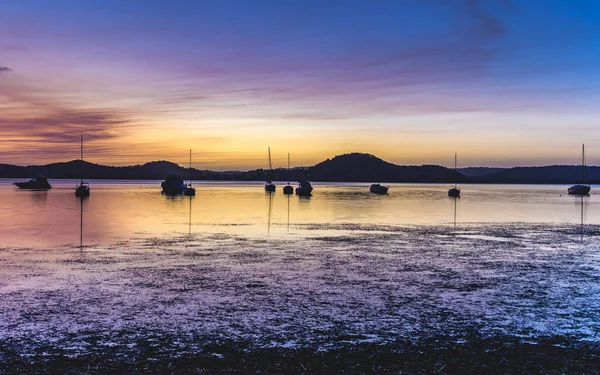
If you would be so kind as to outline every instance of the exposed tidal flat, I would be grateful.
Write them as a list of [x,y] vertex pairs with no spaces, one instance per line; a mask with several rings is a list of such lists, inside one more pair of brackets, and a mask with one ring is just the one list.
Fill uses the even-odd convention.
[[[230,233],[197,233],[168,236],[134,236],[107,245],[35,247],[2,246],[0,254],[0,373],[32,372],[89,373],[121,372],[138,373],[438,373],[502,372],[585,373],[600,372],[600,226],[550,223],[461,223],[457,225],[389,225],[346,223],[291,224],[291,229],[304,234],[288,238],[247,236]],[[272,222],[273,227],[286,227],[286,222]]]

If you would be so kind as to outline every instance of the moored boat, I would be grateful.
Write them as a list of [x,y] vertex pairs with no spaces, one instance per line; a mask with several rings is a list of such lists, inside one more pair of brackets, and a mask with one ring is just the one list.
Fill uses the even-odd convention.
[[80,146],[81,153],[80,160],[81,167],[80,170],[81,177],[80,180],[80,184],[76,187],[75,194],[76,196],[81,198],[90,196],[90,190],[89,183],[83,181],[83,164],[84,166],[83,159],[83,135],[81,135]]
[[371,184],[369,189],[371,193],[382,195],[384,195],[388,193],[388,191],[389,187],[381,185],[380,183],[375,183],[377,184]]
[[311,196],[312,194],[313,188],[309,181],[307,180],[303,180],[305,181],[299,181],[298,187],[295,188],[296,195],[301,196]]
[[76,187],[75,195],[78,197],[86,197],[90,195],[90,190],[89,185],[88,183],[81,180],[80,183],[80,185]]
[[283,187],[283,193],[287,195],[293,194],[294,193],[294,189],[289,183]]
[[[192,182],[190,177],[189,183],[185,188],[183,191],[183,194],[187,196],[195,196],[196,192],[195,188],[192,187]],[[190,173],[192,167],[191,160],[192,154],[191,156],[192,151],[190,148]]]
[[172,195],[177,195],[182,194],[187,187],[183,179],[179,176],[173,174],[169,174],[161,184],[162,192],[163,194]]
[[43,177],[37,177],[31,179],[27,181],[22,181],[14,182],[13,184],[21,189],[44,190],[51,189],[51,186],[48,181],[47,178]]
[[[452,188],[448,190],[448,196],[451,197],[457,198],[460,197],[460,189],[458,189],[456,182]],[[454,169],[456,172],[457,166],[457,155],[455,152],[455,158]]]
[[591,189],[591,186],[585,184],[585,170],[586,166],[585,159],[585,148],[583,143],[582,146],[582,150],[581,173],[581,183],[572,186],[568,188],[568,195],[588,195]]
[[270,147],[268,147],[268,151],[269,175],[269,180],[267,180],[264,188],[266,192],[272,192],[276,191],[276,186],[271,180],[273,172],[272,167],[271,155],[270,151]]
[[460,197],[460,189],[459,189],[455,186],[448,190],[448,196],[451,197]]
[[572,186],[568,188],[568,194],[573,195],[588,195],[591,189],[591,187],[587,185],[578,184]]
[[[294,188],[290,185],[289,181],[283,188],[283,193],[287,195],[293,194],[294,192]],[[288,177],[289,179],[290,165],[290,155],[288,152]]]

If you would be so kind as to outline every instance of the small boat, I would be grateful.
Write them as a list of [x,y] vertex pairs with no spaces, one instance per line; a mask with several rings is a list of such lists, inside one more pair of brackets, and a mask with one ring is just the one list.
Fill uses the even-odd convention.
[[460,189],[459,189],[455,186],[448,190],[448,196],[451,197],[460,197]]
[[265,185],[265,191],[268,192],[275,192],[276,190],[276,185],[271,181],[267,181]]
[[384,195],[388,193],[388,191],[389,187],[384,186],[379,183],[375,184],[371,184],[369,189],[371,193],[382,195]]
[[299,181],[298,187],[295,189],[296,195],[301,196],[311,196],[312,194],[313,188],[309,181],[305,180],[306,181]]
[[47,178],[43,177],[36,177],[38,178],[33,178],[27,181],[14,182],[13,184],[21,189],[44,190],[51,189],[51,186],[48,181]]
[[166,177],[165,181],[161,182],[162,193],[168,195],[176,195],[183,194],[187,186],[184,181],[182,177],[172,174],[171,174]]
[[[89,183],[83,181],[83,177],[81,177],[80,180],[80,184],[76,187],[75,194],[76,196],[81,198],[90,196],[90,190]],[[80,163],[81,167],[80,170],[80,174],[84,173],[83,172],[83,165],[84,167],[83,158],[83,135],[81,135],[81,144],[80,148],[81,152]]]
[[[264,188],[266,192],[275,192],[276,190],[276,186],[272,181],[270,178],[269,180],[267,180]],[[268,147],[268,152],[269,172],[269,177],[271,177],[273,173],[272,166],[270,147]]]
[[[294,189],[290,184],[288,180],[287,186],[286,184],[283,188],[283,193],[287,195],[293,194],[294,193]],[[290,166],[290,155],[288,152],[288,174],[289,176]]]
[[80,183],[80,185],[76,187],[75,195],[78,197],[86,197],[90,195],[90,190],[89,185],[88,183],[81,180]]
[[[191,177],[189,183],[186,187],[183,192],[184,195],[189,196],[195,196],[196,192],[195,188],[192,187]],[[190,150],[190,173],[191,171],[192,166],[191,161],[191,148]]]
[[572,186],[568,188],[568,195],[588,195],[591,189],[590,185],[585,185],[585,151],[584,144],[582,144],[582,152],[581,175],[581,184],[577,184]]
[[[457,198],[460,197],[460,189],[457,188],[457,185],[456,182],[452,188],[448,190],[448,196]],[[455,154],[455,159],[454,168],[455,172],[457,168],[457,154]]]
[[294,192],[294,188],[288,183],[287,185],[283,187],[283,193],[287,195],[293,194]]

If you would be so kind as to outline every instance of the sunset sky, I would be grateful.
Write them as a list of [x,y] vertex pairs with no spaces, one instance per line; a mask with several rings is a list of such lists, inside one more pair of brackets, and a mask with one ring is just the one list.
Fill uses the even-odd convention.
[[42,164],[79,158],[79,135],[85,134],[86,160],[104,164],[125,165],[163,159],[186,164],[190,147],[194,152],[194,167],[205,169],[249,169],[266,167],[267,147],[271,147],[275,166],[284,166],[289,151],[294,165],[309,165],[345,152],[368,152],[394,163],[453,165],[453,154],[458,152],[460,166],[505,166],[579,163],[581,143],[585,142],[589,164],[600,164],[600,3],[596,0],[511,0],[292,0],[94,1],[0,0],[0,163]]

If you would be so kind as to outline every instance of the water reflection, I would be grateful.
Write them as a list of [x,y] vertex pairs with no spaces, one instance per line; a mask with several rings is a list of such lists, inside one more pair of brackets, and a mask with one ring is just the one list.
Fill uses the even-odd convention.
[[188,227],[189,225],[188,232],[188,237],[191,238],[192,236],[192,230],[191,232],[192,224],[192,200],[193,200],[195,196],[188,196],[189,202],[189,210]]
[[276,192],[267,192],[265,193],[268,197],[268,213],[267,232],[267,236],[271,235],[270,234],[271,226],[271,221],[273,206],[273,201],[275,193]]
[[88,196],[77,197],[78,201],[79,199],[80,217],[79,224],[80,249],[83,249],[83,211],[84,202],[86,202],[88,198]]
[[450,200],[451,198],[454,202],[453,203],[453,224],[454,230],[456,230],[457,216],[457,203],[460,198],[458,197],[449,197]]
[[34,205],[40,207],[46,206],[48,198],[48,191],[46,190],[41,190],[37,191],[32,191],[31,194],[31,198]]
[[585,232],[585,218],[587,210],[588,200],[589,195],[580,195],[576,197],[576,202],[579,207],[580,225],[580,240],[583,241],[583,236]]
[[[558,185],[469,185],[469,196],[460,200],[448,201],[446,185],[440,184],[393,184],[389,196],[374,196],[368,193],[368,186],[363,184],[319,184],[317,193],[311,197],[286,196],[282,194],[267,195],[257,184],[248,183],[198,182],[197,187],[202,185],[202,194],[195,197],[161,195],[156,186],[159,182],[134,182],[94,181],[94,197],[84,201],[73,199],[72,181],[55,181],[51,191],[25,192],[0,184],[0,236],[4,246],[31,246],[42,247],[75,244],[78,227],[80,232],[80,246],[84,245],[83,236],[86,243],[108,244],[137,237],[152,236],[192,235],[192,231],[262,237],[288,234],[300,236],[317,234],[321,227],[324,233],[337,224],[400,225],[451,225],[458,229],[458,203],[461,209],[461,223],[492,223],[511,222],[534,223],[574,223],[583,232],[588,224],[600,224],[600,210],[594,210],[593,205],[599,196],[565,198],[560,196],[565,186]],[[296,223],[310,224],[310,231],[302,226],[297,230],[291,231],[291,217]],[[448,219],[452,211],[452,224]]]

